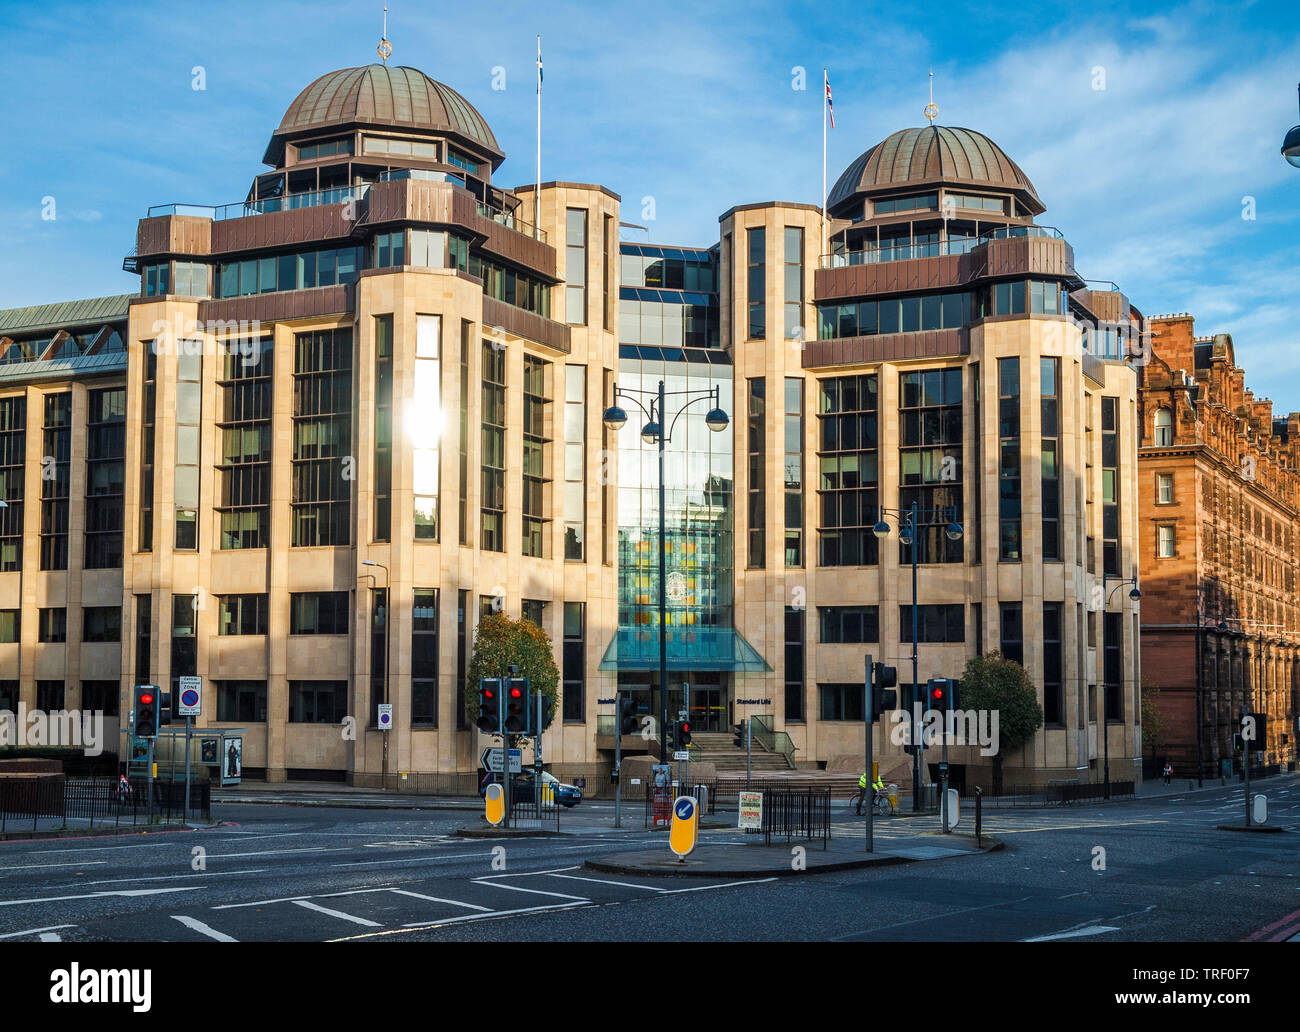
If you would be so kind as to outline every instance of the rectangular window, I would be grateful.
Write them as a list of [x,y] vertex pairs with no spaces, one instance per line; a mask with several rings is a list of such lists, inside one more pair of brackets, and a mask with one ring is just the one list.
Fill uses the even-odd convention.
[[151,675],[152,625],[152,598],[150,594],[136,594],[135,599],[135,612],[136,616],[135,633],[135,683],[152,683]]
[[1122,613],[1105,612],[1104,617],[1104,632],[1103,665],[1105,721],[1123,721],[1122,691]]
[[15,680],[0,681],[0,711],[17,712],[19,697],[19,682]]
[[748,379],[748,414],[747,418],[748,468],[748,567],[753,568],[765,568],[766,486],[765,377]]
[[1118,414],[1118,399],[1113,397],[1101,397],[1102,423],[1102,503],[1103,572],[1111,576],[1121,576],[1122,562],[1119,539],[1119,503]]
[[126,389],[121,387],[88,391],[86,482],[85,569],[121,568],[123,549],[125,426]]
[[406,265],[405,246],[405,232],[400,230],[388,233],[375,234],[375,268],[398,267]]
[[419,400],[418,406],[406,421],[412,441],[413,453],[414,533],[416,540],[438,540],[440,533],[441,446],[444,426],[442,404],[441,361],[441,317],[436,315],[417,315],[417,322],[414,397]]
[[263,723],[267,722],[267,681],[245,680],[216,681],[217,693],[217,721],[222,722]]
[[200,446],[202,417],[201,392],[203,345],[202,340],[183,340],[178,342],[176,355],[175,458],[171,473],[174,486],[174,549],[182,551],[193,551],[198,549],[198,508],[200,488]]
[[1044,561],[1059,561],[1063,558],[1061,539],[1061,490],[1060,360],[1056,358],[1040,358],[1041,396],[1041,469],[1043,556]]
[[200,599],[196,594],[172,594],[171,659],[170,681],[174,698],[178,690],[178,679],[182,676],[193,676],[197,674],[197,612]]
[[459,444],[459,544],[465,546],[471,544],[470,527],[468,518],[469,446],[469,360],[473,324],[468,320],[461,320]]
[[350,328],[304,332],[295,336],[294,404],[292,470],[292,545],[297,547],[351,544],[351,485],[349,458],[352,454],[353,342]]
[[[965,608],[963,604],[950,604],[926,605],[919,605],[916,620],[919,643],[960,643],[965,641]],[[900,605],[900,642],[912,643],[913,615],[911,605]]]
[[1157,525],[1157,558],[1170,558],[1176,555],[1176,537],[1175,526],[1171,524]]
[[800,378],[785,378],[784,459],[784,502],[785,566],[794,568],[804,566],[804,478],[803,474],[804,446],[804,380]]
[[614,239],[613,216],[606,214],[603,218],[602,283],[603,291],[603,328],[607,331],[613,330],[614,293],[611,288],[611,268],[613,264],[614,248]]
[[393,375],[394,318],[391,313],[374,317],[375,339],[374,452],[375,473],[373,541],[382,542],[390,540],[391,518]]
[[67,641],[67,608],[41,608],[38,612],[38,626],[39,632],[38,641],[48,643],[62,643]]
[[481,549],[491,551],[504,552],[505,484],[505,408],[506,404],[505,351],[484,340],[482,347],[481,426]]
[[146,344],[144,351],[141,416],[140,457],[140,509],[138,535],[140,552],[152,552],[154,501],[154,465],[157,376],[157,341]]
[[219,635],[263,635],[267,633],[268,611],[268,596],[264,594],[219,595]]
[[1000,649],[1004,657],[1023,665],[1023,612],[1022,605],[1018,603],[1004,603],[999,605],[1000,621]]
[[290,704],[289,723],[302,723],[335,724],[341,723],[347,713],[347,681],[289,681]]
[[784,232],[784,338],[789,339],[803,339],[803,229],[786,226]]
[[[601,542],[602,564],[610,565],[610,526],[612,477],[603,475],[601,489]],[[612,372],[605,368],[602,372],[602,411],[613,402],[613,383]],[[607,456],[611,454],[613,432],[602,419],[601,425],[602,455]]]
[[549,401],[548,381],[552,364],[532,355],[524,355],[524,403],[522,471],[523,491],[522,524],[522,555],[542,558],[545,553],[546,527],[549,522],[550,456],[551,441],[547,408]]
[[586,520],[586,366],[565,365],[564,438],[564,492],[563,503],[565,559],[573,561],[585,560]]
[[563,685],[562,692],[563,718],[564,722],[585,722],[585,705],[586,666],[585,657],[585,604],[576,602],[564,602],[564,615],[562,669]]
[[819,524],[819,564],[825,566],[852,566],[875,565],[878,561],[878,540],[872,531],[878,512],[878,450],[877,378],[875,374],[822,379],[819,383],[818,442],[819,479],[818,494]]
[[265,548],[269,546],[270,522],[272,432],[271,427],[273,380],[272,337],[228,341],[225,345],[218,387],[221,407],[217,427],[222,445],[217,467],[218,510],[220,519],[220,546],[222,550]]
[[1049,725],[1060,726],[1064,724],[1063,669],[1063,644],[1062,637],[1063,615],[1063,604],[1056,602],[1043,603],[1043,637],[1044,641],[1043,688],[1044,722]]
[[13,609],[9,610],[0,610],[0,643],[16,643],[20,642],[21,626],[21,610]]
[[370,714],[371,727],[377,726],[378,718],[377,704],[390,703],[389,684],[389,640],[388,636],[389,614],[389,589],[385,587],[370,589],[371,610],[369,659],[370,663],[370,691],[372,703]]
[[[818,608],[821,644],[848,644],[875,643],[879,641],[878,606],[838,606]],[[910,636],[910,609],[908,615],[908,633]]]
[[[465,684],[472,629],[468,608],[469,596],[468,590],[457,590],[457,650],[456,685],[461,687]],[[454,706],[457,716],[457,730],[464,730],[469,726],[467,713],[465,709],[464,692],[457,689]]]
[[119,704],[120,686],[118,681],[112,680],[81,681],[81,696],[80,707],[83,712],[100,712],[106,717],[117,717],[119,713]]
[[109,607],[83,607],[83,626],[82,641],[88,643],[121,642],[121,606],[111,606]]
[[350,613],[349,592],[345,591],[291,593],[290,634],[347,634],[349,630],[348,624]]
[[412,700],[411,707],[411,721],[413,725],[436,728],[438,724],[438,636],[439,590],[416,588],[414,592],[411,655]]
[[998,358],[999,394],[999,555],[1001,561],[1016,562],[1021,561],[1021,505],[1020,428],[1021,424],[1019,358]]
[[47,713],[65,709],[65,682],[61,680],[37,680],[36,685],[36,708]]
[[828,683],[819,684],[820,709],[820,721],[864,721],[864,684],[858,683]]
[[760,339],[766,337],[766,315],[765,228],[760,227],[747,229],[747,249],[748,271],[747,287],[748,305],[748,339]]
[[802,722],[806,720],[805,699],[806,611],[804,607],[785,607],[785,642],[784,649],[785,671],[784,681],[785,689],[785,721],[790,722]]
[[70,391],[44,395],[44,446],[42,470],[41,537],[40,570],[66,570],[68,563],[68,534],[72,406]]
[[[963,455],[962,368],[900,373],[900,509],[908,514],[914,504],[918,510],[915,543],[918,563],[960,563],[964,557],[963,540],[951,540],[946,532],[952,523],[961,523],[963,504]],[[900,541],[900,562],[910,565],[912,559],[909,547]]]
[[23,519],[25,484],[26,397],[22,395],[0,398],[0,498],[8,504],[0,512],[0,571],[15,571],[22,568]]
[[587,228],[588,212],[584,209],[566,209],[565,283],[566,320],[569,325],[586,325],[587,281]]
[[1174,501],[1174,479],[1173,474],[1157,474],[1157,504],[1172,504]]

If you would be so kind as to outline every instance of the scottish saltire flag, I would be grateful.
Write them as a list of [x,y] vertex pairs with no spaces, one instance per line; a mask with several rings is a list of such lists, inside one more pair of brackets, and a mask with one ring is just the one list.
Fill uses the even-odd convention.
[[824,81],[826,102],[829,118],[830,127],[834,129],[834,117],[833,110],[832,95],[827,74],[824,71]]
[[538,86],[539,92],[543,79],[543,64],[540,46],[540,36],[538,36],[537,45],[537,72]]

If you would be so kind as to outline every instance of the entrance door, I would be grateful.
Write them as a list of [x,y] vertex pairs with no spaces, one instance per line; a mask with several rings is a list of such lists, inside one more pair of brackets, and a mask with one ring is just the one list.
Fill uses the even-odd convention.
[[716,733],[724,730],[725,714],[722,688],[714,686],[692,687],[690,716],[693,730]]

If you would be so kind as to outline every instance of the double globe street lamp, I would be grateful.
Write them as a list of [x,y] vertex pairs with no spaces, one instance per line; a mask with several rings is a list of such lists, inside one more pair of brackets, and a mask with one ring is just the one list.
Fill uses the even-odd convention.
[[[909,548],[912,574],[912,636],[912,669],[913,701],[919,698],[918,675],[919,606],[917,602],[919,550],[916,541],[919,530],[919,517],[924,516],[930,524],[948,521],[944,533],[948,541],[961,541],[964,532],[954,508],[921,510],[914,502],[909,509],[880,508],[872,531],[878,539],[883,540],[891,534],[891,527],[884,517],[891,516],[899,521],[899,542]],[[923,751],[923,735],[913,734],[913,812],[921,810],[921,767]],[[867,734],[871,734],[871,726],[868,718]]]
[[[693,404],[707,400],[713,404],[705,416],[705,424],[714,433],[728,428],[729,418],[720,405],[720,386],[715,386],[706,391],[665,391],[665,381],[660,380],[656,391],[622,388],[615,383],[611,405],[603,412],[603,423],[612,430],[618,431],[627,423],[628,414],[618,401],[623,398],[640,410],[647,419],[640,432],[643,443],[658,447],[659,526],[658,531],[659,555],[658,620],[661,712],[659,730],[661,763],[667,763],[668,692],[666,634],[666,601],[665,450],[679,417]],[[666,413],[666,402],[669,397],[685,399],[669,422]]]
[[[1293,166],[1300,167],[1300,124],[1296,124],[1286,134],[1281,149],[1281,153],[1285,160]],[[1300,93],[1300,84],[1297,85],[1298,93]]]

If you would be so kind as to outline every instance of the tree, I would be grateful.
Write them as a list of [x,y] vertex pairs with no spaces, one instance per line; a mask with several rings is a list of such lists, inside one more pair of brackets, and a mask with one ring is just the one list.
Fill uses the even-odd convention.
[[1034,683],[1020,664],[1003,656],[997,650],[969,659],[961,679],[959,702],[963,710],[980,710],[998,713],[998,739],[995,743],[993,792],[1000,793],[1002,789],[1002,767],[1006,751],[1020,747],[1030,740],[1043,723],[1043,713]]
[[479,714],[479,683],[481,679],[508,675],[510,666],[516,667],[520,676],[530,680],[533,693],[545,696],[554,711],[558,710],[559,702],[558,689],[559,673],[554,660],[549,636],[528,619],[513,619],[501,613],[491,613],[482,617],[475,632],[473,650],[463,687],[465,709],[471,723],[477,721]]
[[1155,757],[1158,743],[1165,729],[1165,720],[1159,705],[1160,688],[1144,678],[1141,683],[1141,723],[1143,744],[1150,756]]

